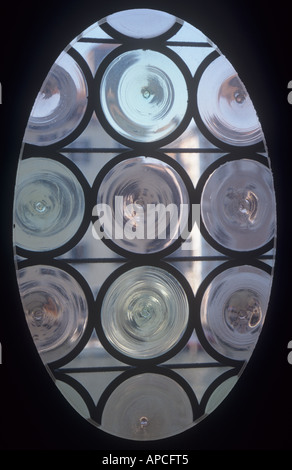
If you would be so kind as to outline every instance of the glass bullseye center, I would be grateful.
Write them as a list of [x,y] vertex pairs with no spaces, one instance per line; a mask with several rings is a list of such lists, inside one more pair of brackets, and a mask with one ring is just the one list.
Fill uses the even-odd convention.
[[129,330],[133,329],[132,334],[136,332],[138,336],[142,335],[146,333],[149,334],[153,333],[154,334],[161,325],[165,317],[166,307],[163,299],[159,297],[153,293],[149,292],[145,292],[140,296],[135,296],[131,300],[129,304],[127,313],[129,320]]
[[145,88],[142,88],[141,92],[144,99],[148,100],[150,98],[151,94],[148,88],[144,87]]
[[102,78],[100,93],[102,110],[109,125],[121,136],[136,142],[153,142],[169,136],[178,126],[184,118],[188,104],[188,91],[184,76],[174,61],[165,55],[156,51],[139,49],[125,52],[114,59],[107,68]]
[[43,201],[39,201],[34,204],[34,206],[35,210],[39,213],[44,213],[48,210],[48,206],[47,206],[46,202]]
[[235,90],[234,97],[235,101],[239,104],[245,103],[244,102],[246,99],[246,94],[241,90],[237,90],[236,92]]

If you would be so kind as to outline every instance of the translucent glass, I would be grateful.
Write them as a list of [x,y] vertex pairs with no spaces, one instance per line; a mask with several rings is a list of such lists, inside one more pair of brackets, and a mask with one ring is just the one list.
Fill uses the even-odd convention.
[[205,335],[207,339],[215,350],[227,357],[239,360],[245,360],[249,358],[255,346],[262,328],[266,314],[270,294],[271,282],[271,276],[264,271],[252,266],[245,265],[231,268],[223,272],[216,276],[207,289],[203,297],[201,308],[201,320]]
[[257,249],[269,242],[275,233],[275,216],[276,210],[272,174],[269,168],[254,160],[242,159],[225,163],[213,172],[207,181],[202,193],[201,204],[202,219],[210,235],[220,244],[230,249],[242,251]]
[[107,68],[102,78],[100,92],[102,109],[109,124],[121,136],[136,142],[153,142],[169,136],[180,124],[186,113],[188,98],[187,86],[183,75],[175,63],[164,54],[151,50],[145,50],[140,49],[125,52],[114,59]]
[[214,391],[210,397],[208,401],[206,406],[205,411],[208,414],[212,413],[221,403],[226,397],[233,388],[237,382],[238,380],[238,376],[234,376],[229,378],[219,385]]
[[[266,165],[263,134],[251,101],[235,70],[224,56],[214,60],[217,46],[195,27],[165,12],[139,8],[112,14],[100,20],[76,36],[44,74],[44,84],[39,84],[31,110],[19,159],[13,211],[15,263],[26,333],[58,390],[73,409],[97,429],[121,438],[144,442],[174,436],[200,424],[227,396],[243,372],[258,340],[265,320],[272,279],[267,273],[250,265],[274,268],[275,198],[271,172]],[[229,255],[225,263],[219,251]],[[194,227],[186,225],[191,216]],[[263,146],[246,147],[258,142]],[[247,265],[227,269],[240,263]]]
[[189,314],[189,308],[186,293],[177,279],[171,274],[160,268],[152,266],[141,266],[129,270],[116,279],[109,288],[103,300],[101,311],[101,319],[103,330],[110,344],[121,353],[132,358],[147,359],[159,356],[167,352],[176,345],[183,335],[187,326]]
[[[214,44],[207,38],[203,32],[198,29],[193,25],[184,20],[178,19],[176,20],[182,25],[181,27],[175,35],[168,40],[171,41],[180,42],[182,43],[187,42],[200,43],[200,42],[204,43],[208,43],[211,45],[210,46]],[[200,53],[199,49],[195,48],[195,53]]]
[[69,274],[59,268],[42,265],[36,265],[23,268],[18,271],[18,282],[21,299],[27,323],[31,334],[38,351],[45,363],[55,361],[65,356],[75,348],[83,334],[87,323],[88,311],[87,303],[84,292],[77,281]]
[[46,251],[58,248],[70,240],[79,228],[84,216],[85,202],[83,190],[75,175],[64,165],[52,159],[39,157],[26,159],[20,162],[18,170],[14,202],[14,243],[21,248],[32,251]]
[[107,21],[114,29],[127,36],[135,38],[150,38],[158,36],[166,32],[175,24],[176,18],[173,16],[165,12],[148,9],[135,9],[131,10],[126,10],[111,15],[107,17]]
[[110,238],[120,247],[134,253],[155,253],[168,247],[178,238],[187,223],[189,207],[189,196],[185,185],[179,174],[168,164],[156,158],[139,156],[124,160],[113,167],[107,174],[100,185],[97,196],[97,204],[106,204],[111,210],[108,216],[102,218],[105,234]]
[[139,440],[152,440],[165,438],[181,432],[190,427],[193,423],[193,413],[191,404],[186,393],[180,385],[170,378],[163,375],[148,373],[134,376],[126,380],[117,387],[111,395],[106,403],[102,417],[102,429],[112,434],[126,439]]
[[43,84],[34,104],[25,132],[24,141],[28,143],[40,146],[44,146],[53,144],[68,136],[78,126],[82,119],[87,106],[87,87],[83,73],[77,63],[67,53],[63,53],[52,67]]
[[207,67],[202,76],[199,83],[197,96],[199,112],[204,123],[209,130],[216,138],[225,143],[236,146],[245,146],[255,144],[263,139],[263,133],[257,115],[250,98],[245,88],[238,75],[230,63],[223,55],[216,59]]

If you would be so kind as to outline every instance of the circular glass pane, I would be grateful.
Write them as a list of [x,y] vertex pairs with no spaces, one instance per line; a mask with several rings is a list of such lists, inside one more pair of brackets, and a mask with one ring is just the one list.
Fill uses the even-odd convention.
[[84,216],[85,204],[83,189],[74,174],[64,165],[52,159],[39,157],[22,160],[19,165],[17,177],[14,206],[14,241],[17,246],[26,250],[42,252],[58,248],[70,240],[79,228]]
[[244,251],[257,249],[269,242],[275,234],[275,201],[271,171],[264,165],[256,161],[245,159],[225,163],[213,172],[208,179],[203,190],[201,200],[201,210],[203,222],[209,233],[218,243],[225,247],[233,250]]
[[87,323],[88,311],[87,303],[84,292],[77,281],[69,274],[59,268],[43,265],[38,265],[21,268],[18,272],[18,282],[21,299],[27,323],[36,347],[42,358],[47,363],[52,362],[64,357],[75,348],[83,334]]
[[[148,9],[134,9],[130,10],[127,10],[115,13],[107,17],[107,23],[117,31],[129,37],[136,38],[152,38],[160,35],[166,32],[175,24],[176,18],[173,16],[165,12]],[[145,17],[147,17],[147,21],[145,21]],[[149,28],[149,23],[152,26]]]
[[136,142],[154,142],[169,136],[179,125],[183,119],[187,110],[188,98],[187,88],[183,74],[174,62],[164,54],[151,50],[138,49],[125,52],[114,59],[107,68],[102,78],[100,92],[102,110],[109,124],[117,133],[123,137]]
[[189,312],[188,300],[185,291],[177,279],[171,274],[160,268],[152,266],[140,266],[132,269],[124,273],[113,282],[104,296],[101,309],[101,321],[104,334],[111,345],[122,354],[132,358],[141,359],[150,359],[166,353],[175,346],[182,337],[188,324]]
[[106,403],[102,417],[102,429],[117,436],[128,439],[141,440],[151,440],[164,438],[184,431],[190,427],[193,423],[193,413],[191,404],[187,395],[183,388],[176,382],[172,379],[163,375],[151,373],[147,373],[134,376],[124,381],[113,391]]
[[78,126],[82,119],[87,106],[87,87],[83,73],[77,63],[67,53],[63,53],[52,67],[44,82],[35,102],[25,131],[24,142],[40,146],[45,146],[53,144],[68,136]]
[[271,276],[264,271],[252,266],[239,266],[229,269],[221,273],[215,277],[206,290],[202,300],[201,309],[201,321],[205,336],[213,348],[221,354],[232,359],[245,360],[249,358],[256,344],[263,325],[267,309],[271,285]]
[[245,88],[238,75],[230,63],[224,56],[220,56],[210,63],[202,75],[198,86],[197,99],[199,112],[204,123],[209,131],[221,142],[235,146],[244,146],[256,144],[263,139],[263,133],[257,115],[250,98]]
[[123,160],[110,169],[102,181],[98,190],[97,199],[98,208],[103,212],[103,216],[99,223],[103,225],[104,234],[108,239],[112,239],[117,246],[132,253],[154,253],[169,247],[180,235],[187,224],[189,209],[189,198],[187,189],[181,177],[173,167],[163,161],[152,157],[139,156]]

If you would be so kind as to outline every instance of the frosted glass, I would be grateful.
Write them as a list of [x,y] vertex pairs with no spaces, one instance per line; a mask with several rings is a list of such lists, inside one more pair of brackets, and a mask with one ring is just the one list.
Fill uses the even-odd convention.
[[80,340],[84,332],[87,322],[88,311],[85,295],[81,287],[73,277],[61,269],[44,265],[38,265],[21,268],[18,272],[18,281],[21,299],[27,323],[36,346],[42,358],[46,363],[54,361],[63,357],[73,350]]
[[199,112],[204,123],[208,129],[216,138],[225,143],[236,146],[246,146],[255,144],[259,142],[263,139],[263,133],[257,115],[250,98],[246,90],[237,73],[229,62],[223,55],[216,59],[207,67],[202,76],[199,83],[197,96]]
[[48,251],[60,247],[71,239],[79,228],[84,216],[85,204],[83,189],[75,176],[66,166],[52,159],[39,157],[26,159],[20,162],[17,178],[14,205],[14,241],[17,246],[30,251]]
[[180,340],[184,333],[188,322],[189,308],[186,293],[177,279],[169,273],[161,268],[148,266],[140,266],[126,272],[112,283],[103,300],[101,311],[101,320],[104,332],[111,345],[123,354],[132,358],[145,359],[156,357],[169,351]]
[[53,144],[70,135],[72,131],[76,129],[83,117],[87,106],[87,85],[82,71],[77,63],[67,53],[63,53],[57,60],[49,72],[36,99],[30,116],[28,122],[24,137],[24,141],[28,143],[40,146],[44,146]]
[[101,105],[106,118],[115,131],[125,138],[138,142],[153,142],[161,139],[172,133],[180,124],[186,113],[188,98],[187,88],[183,74],[172,60],[165,55],[155,51],[138,49],[126,52],[115,58],[107,68],[102,78],[100,94],[101,98]]

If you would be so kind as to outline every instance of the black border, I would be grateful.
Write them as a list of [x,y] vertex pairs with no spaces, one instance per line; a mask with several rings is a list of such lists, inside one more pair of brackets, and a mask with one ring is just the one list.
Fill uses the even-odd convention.
[[[93,432],[89,425],[72,414],[72,408],[63,400],[30,345],[22,318],[22,311],[15,281],[15,271],[13,259],[11,218],[16,169],[24,130],[36,93],[51,63],[71,40],[95,21],[111,13],[129,8],[145,7],[145,2],[138,0],[114,1],[103,3],[84,0],[81,7],[77,0],[52,1],[46,9],[32,1],[5,6],[1,19],[5,26],[1,30],[3,68],[0,75],[3,100],[0,110],[2,125],[2,169],[1,200],[6,202],[1,206],[2,226],[1,232],[2,264],[2,308],[0,336],[3,362],[0,366],[1,390],[1,450],[10,451],[71,451],[94,451],[97,465],[110,453],[117,455],[166,454],[174,453],[188,454],[189,463],[197,464],[198,457],[209,457],[209,452],[220,458],[242,458],[247,450],[249,462],[255,453],[292,450],[289,417],[292,411],[291,390],[291,366],[287,361],[287,344],[291,340],[292,322],[287,307],[290,303],[291,229],[287,222],[287,212],[291,204],[290,147],[292,109],[287,102],[288,84],[292,75],[292,64],[290,60],[291,38],[291,17],[287,3],[281,0],[271,9],[264,0],[246,1],[244,5],[228,0],[224,2],[198,0],[194,5],[185,0],[171,4],[165,0],[147,1],[147,7],[166,11],[188,21],[210,37],[232,63],[245,83],[262,123],[272,165],[278,209],[277,252],[269,315],[258,346],[239,383],[217,410],[198,426],[178,436],[161,442],[143,443],[127,443],[98,431]],[[23,456],[35,457],[35,454],[21,452]],[[82,452],[83,464],[86,459],[86,452]]]

